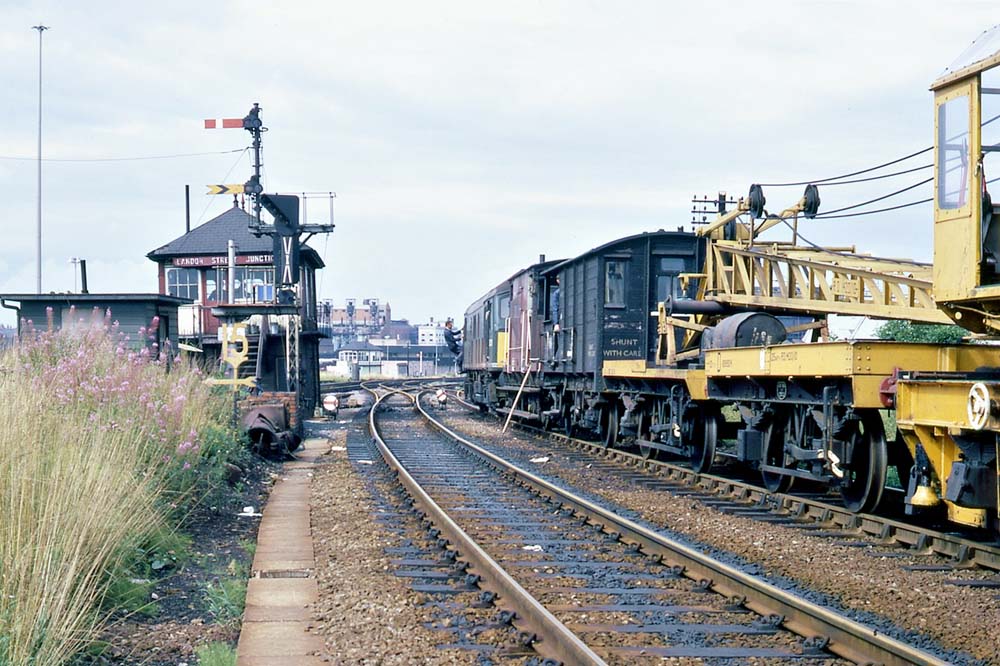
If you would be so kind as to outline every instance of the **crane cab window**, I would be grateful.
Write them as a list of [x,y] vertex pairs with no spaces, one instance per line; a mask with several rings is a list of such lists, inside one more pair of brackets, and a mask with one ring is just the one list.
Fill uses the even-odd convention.
[[604,302],[605,306],[616,307],[623,307],[626,305],[625,296],[626,274],[627,262],[619,260],[607,260],[605,266],[605,293]]
[[656,288],[656,302],[661,302],[666,300],[667,296],[681,297],[680,281],[675,278],[677,274],[685,272],[686,267],[684,258],[674,257],[659,257],[657,261],[656,268],[655,282]]
[[968,200],[969,164],[970,119],[969,98],[966,94],[941,103],[937,110],[938,149],[937,162],[937,187],[936,198],[938,208],[944,210],[955,210],[963,207]]
[[992,180],[996,175],[997,165],[1000,160],[997,156],[1000,151],[1000,66],[986,71],[981,74],[980,97],[980,113],[981,119],[980,142],[982,146],[985,172],[987,180]]

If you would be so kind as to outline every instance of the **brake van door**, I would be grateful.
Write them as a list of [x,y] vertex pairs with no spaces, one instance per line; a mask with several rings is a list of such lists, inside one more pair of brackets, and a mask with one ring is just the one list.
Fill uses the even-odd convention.
[[[645,358],[651,363],[655,362],[655,357],[658,341],[658,306],[669,296],[677,297],[681,295],[678,274],[685,272],[685,261],[683,257],[661,255],[654,252],[650,262],[649,297],[649,308],[647,324],[647,341]],[[678,328],[676,332],[678,346],[683,342],[684,330]]]
[[644,286],[644,272],[631,255],[606,255],[603,260],[603,358],[605,362],[644,359],[644,320],[646,305],[646,296]]

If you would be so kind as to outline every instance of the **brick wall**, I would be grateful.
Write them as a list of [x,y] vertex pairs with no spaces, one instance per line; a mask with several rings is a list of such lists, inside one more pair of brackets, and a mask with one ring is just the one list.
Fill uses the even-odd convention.
[[259,405],[284,404],[286,408],[289,420],[288,429],[295,430],[299,427],[299,419],[297,402],[295,393],[287,392],[269,392],[265,391],[259,395],[253,396],[249,396],[238,403],[239,408],[241,412],[245,412],[249,408]]

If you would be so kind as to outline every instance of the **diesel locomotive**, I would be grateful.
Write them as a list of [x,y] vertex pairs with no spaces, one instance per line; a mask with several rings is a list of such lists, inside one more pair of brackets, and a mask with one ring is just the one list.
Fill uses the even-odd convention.
[[[703,473],[726,459],[756,469],[768,490],[785,493],[799,484],[836,489],[852,512],[875,512],[890,494],[902,500],[908,513],[936,515],[966,527],[999,530],[1000,347],[992,342],[1000,331],[1000,207],[992,206],[986,174],[1000,139],[983,112],[1000,93],[1000,26],[983,34],[933,85],[935,114],[934,264],[860,254],[850,247],[821,247],[803,240],[798,223],[820,211],[819,189],[811,184],[797,202],[778,213],[768,213],[762,187],[755,186],[727,212],[721,198],[718,218],[690,232],[661,230],[618,239],[564,261],[540,260],[503,281],[467,308],[464,324],[466,395],[483,407],[540,425],[599,438],[607,447],[634,446],[646,457],[678,456]],[[826,331],[831,313],[927,323],[956,323],[969,333],[961,343],[945,345],[869,340],[831,340]]]

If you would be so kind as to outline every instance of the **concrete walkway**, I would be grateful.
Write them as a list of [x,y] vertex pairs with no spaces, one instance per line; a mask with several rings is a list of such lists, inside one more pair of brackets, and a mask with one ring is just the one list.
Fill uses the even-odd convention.
[[310,518],[310,482],[316,459],[330,449],[327,439],[308,439],[297,453],[297,460],[284,464],[281,478],[275,486],[264,509],[251,574],[247,589],[245,614],[237,650],[237,666],[318,666],[324,663],[320,657],[324,649],[323,640],[307,632],[310,618],[309,605],[318,598]]

